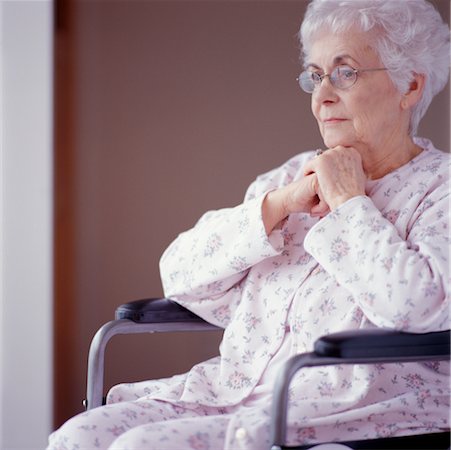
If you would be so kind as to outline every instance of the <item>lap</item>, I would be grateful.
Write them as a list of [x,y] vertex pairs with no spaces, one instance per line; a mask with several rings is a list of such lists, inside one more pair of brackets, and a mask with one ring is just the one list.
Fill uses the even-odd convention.
[[[180,449],[221,448],[220,440],[224,441],[225,432],[231,416],[227,410],[195,405],[189,405],[173,403],[157,400],[139,399],[141,400],[116,403],[97,408],[78,415],[66,422],[61,428],[51,435],[49,449],[54,450],[64,448],[91,449],[95,448],[108,449],[137,449],[141,448],[162,450],[166,448],[172,450]],[[214,441],[214,444],[202,445]]]
[[124,433],[111,444],[108,450],[135,450],[139,449],[154,450],[222,449],[224,446],[227,427],[231,419],[231,414],[219,415],[200,416],[188,418],[171,419],[163,422],[157,422],[136,427]]

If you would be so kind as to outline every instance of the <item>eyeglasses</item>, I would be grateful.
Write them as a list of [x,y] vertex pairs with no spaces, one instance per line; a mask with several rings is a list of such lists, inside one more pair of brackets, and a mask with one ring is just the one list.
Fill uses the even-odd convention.
[[316,88],[319,87],[322,81],[326,77],[328,77],[332,86],[339,89],[347,89],[351,87],[356,83],[359,73],[365,72],[387,70],[387,68],[359,69],[355,69],[346,65],[339,65],[329,74],[319,74],[318,72],[310,71],[303,71],[297,79],[302,90],[309,94],[313,93]]

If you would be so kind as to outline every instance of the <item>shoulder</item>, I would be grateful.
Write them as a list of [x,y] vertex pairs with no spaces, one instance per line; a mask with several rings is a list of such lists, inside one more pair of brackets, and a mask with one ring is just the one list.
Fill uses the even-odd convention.
[[422,172],[430,172],[436,174],[437,172],[441,172],[445,173],[451,165],[451,155],[448,153],[438,149],[434,145],[429,139],[417,137],[413,141],[422,148],[423,152],[416,158],[412,161],[412,165],[418,170]]
[[451,163],[451,154],[440,150],[435,147],[430,140],[423,138],[415,138],[415,142],[423,148],[423,152],[411,161],[410,166],[410,176],[415,180],[414,184],[419,185],[429,194],[434,193],[440,196],[447,196],[449,193],[449,178]]

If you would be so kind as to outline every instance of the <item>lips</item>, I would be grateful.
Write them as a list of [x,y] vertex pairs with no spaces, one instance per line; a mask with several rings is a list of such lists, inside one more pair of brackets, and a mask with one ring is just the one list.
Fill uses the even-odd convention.
[[324,119],[322,120],[324,124],[337,123],[342,122],[346,120],[348,120],[347,119],[335,117],[331,117],[331,118]]

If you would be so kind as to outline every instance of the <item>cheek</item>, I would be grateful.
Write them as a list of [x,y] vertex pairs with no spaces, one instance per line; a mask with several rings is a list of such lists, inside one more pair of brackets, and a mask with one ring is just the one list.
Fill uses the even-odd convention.
[[370,136],[376,134],[380,134],[381,131],[390,129],[398,123],[399,119],[399,115],[396,109],[395,105],[384,102],[367,102],[368,107],[360,111],[359,114],[356,114],[353,121],[356,134],[360,136]]
[[[357,136],[361,137],[370,136],[374,133],[377,133],[384,121],[391,120],[390,115],[386,109],[386,102],[378,101],[378,97],[360,96],[362,97],[355,98],[349,109],[352,110],[353,124]],[[380,95],[386,95],[385,93]]]
[[320,115],[319,114],[320,109],[317,103],[313,100],[313,96],[312,95],[311,107],[311,111],[313,115],[317,122],[320,133],[323,135],[323,126],[319,119]]
[[319,109],[317,104],[318,103],[313,100],[313,96],[312,95],[311,106],[310,104],[311,110],[311,111],[316,120],[318,121],[319,111]]
[[369,131],[373,129],[376,126],[374,114],[372,115],[365,112],[362,112],[354,117],[353,124],[355,131],[357,136],[364,137],[362,136],[368,135]]
[[376,94],[362,96],[353,102],[356,122],[356,127],[363,130],[378,127],[378,128],[393,125],[393,123],[397,121],[399,113],[399,93],[391,86],[385,87],[381,86],[376,88]]

